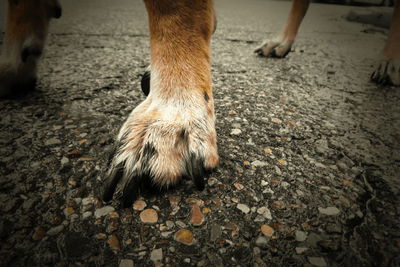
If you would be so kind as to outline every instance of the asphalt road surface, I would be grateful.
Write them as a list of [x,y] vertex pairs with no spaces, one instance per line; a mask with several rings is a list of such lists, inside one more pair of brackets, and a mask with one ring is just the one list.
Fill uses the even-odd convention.
[[378,86],[368,81],[385,41],[387,30],[344,20],[350,7],[312,4],[303,24],[293,50],[285,59],[260,58],[253,54],[254,48],[265,39],[276,35],[286,18],[290,2],[217,0],[218,28],[213,38],[213,62],[212,67],[217,120],[218,143],[221,160],[219,168],[211,176],[204,191],[198,192],[190,181],[185,181],[174,190],[153,196],[145,196],[131,208],[123,209],[116,203],[103,204],[97,194],[116,133],[132,109],[145,98],[140,89],[140,77],[149,63],[149,50],[147,17],[143,2],[132,0],[66,0],[61,2],[64,10],[62,19],[53,21],[44,56],[40,66],[38,89],[34,92],[18,98],[0,100],[0,235],[1,241],[0,266],[297,266],[400,266],[399,196],[400,150],[400,88]]

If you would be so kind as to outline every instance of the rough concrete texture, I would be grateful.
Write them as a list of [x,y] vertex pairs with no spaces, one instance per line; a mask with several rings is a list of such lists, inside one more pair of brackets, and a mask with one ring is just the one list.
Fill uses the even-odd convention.
[[[342,18],[350,7],[312,4],[292,53],[283,60],[260,58],[251,53],[263,39],[274,37],[287,17],[289,2],[217,0],[218,29],[213,39],[213,63],[212,67],[221,163],[217,171],[211,175],[203,192],[196,191],[191,181],[184,182],[172,191],[154,196],[146,196],[132,209],[121,209],[117,203],[102,204],[97,195],[115,135],[130,111],[144,99],[140,89],[140,77],[149,62],[147,20],[143,2],[130,0],[71,0],[62,2],[64,9],[63,18],[53,23],[39,74],[39,84],[36,92],[14,99],[0,100],[0,235],[1,239],[0,262],[2,266],[96,266],[311,266],[400,266],[399,200],[400,124],[400,89],[393,87],[381,87],[369,82],[369,77],[384,45],[386,30],[346,21]],[[143,208],[155,210],[157,223],[143,223],[140,216]],[[197,219],[192,216],[192,210],[196,210]]]

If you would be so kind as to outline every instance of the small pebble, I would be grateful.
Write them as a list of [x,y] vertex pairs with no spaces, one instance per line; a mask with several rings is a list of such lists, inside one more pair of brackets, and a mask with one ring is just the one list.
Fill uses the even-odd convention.
[[164,231],[166,232],[162,232],[161,235],[162,237],[167,238],[174,232],[170,231]]
[[172,229],[174,226],[174,222],[170,220],[168,220],[165,222],[167,227],[169,228],[167,229]]
[[302,231],[297,230],[295,234],[296,241],[301,242],[305,241],[307,238],[307,233]]
[[111,235],[107,241],[107,242],[109,245],[111,249],[118,251],[121,249],[119,240],[118,239],[115,235]]
[[255,167],[263,167],[268,165],[268,163],[266,162],[261,161],[257,160],[254,161],[250,164]]
[[100,218],[107,215],[111,212],[115,210],[114,207],[110,206],[104,206],[104,207],[97,209],[96,208],[95,214],[95,218]]
[[144,209],[140,214],[140,218],[143,223],[152,224],[156,223],[158,220],[158,215],[156,211],[157,210],[151,209]]
[[87,211],[82,214],[82,219],[85,219],[83,220],[90,218],[92,216],[92,212],[91,211]]
[[212,242],[216,241],[220,237],[222,233],[221,228],[221,226],[217,224],[213,224],[211,227],[210,234],[210,239]]
[[264,235],[268,237],[272,237],[272,236],[274,233],[274,229],[268,225],[265,225],[265,224],[261,226],[261,231]]
[[244,185],[243,185],[239,183],[234,183],[234,185],[237,190],[241,190],[244,189]]
[[268,244],[268,240],[263,236],[259,236],[256,240],[255,242],[258,247],[264,247]]
[[325,262],[324,258],[320,257],[308,257],[308,261],[313,265],[320,267],[326,267],[327,265],[326,260]]
[[44,143],[49,146],[54,145],[58,145],[62,143],[59,139],[55,138],[51,138],[49,139]]
[[150,255],[150,260],[154,262],[161,261],[162,261],[163,257],[163,253],[162,248],[158,248],[160,249],[156,249],[152,250],[152,251]]
[[42,239],[45,235],[46,233],[44,229],[40,226],[39,226],[35,228],[35,232],[33,233],[32,238],[33,240],[38,241]]
[[121,259],[120,264],[119,262],[119,267],[134,267],[134,263],[133,260],[129,259]]
[[306,247],[296,247],[295,249],[297,254],[301,254],[305,252],[305,251],[309,249]]
[[174,236],[174,239],[179,242],[186,245],[192,245],[194,242],[193,234],[191,231],[184,229],[180,229],[182,230],[177,231]]
[[205,220],[204,216],[201,211],[199,206],[197,204],[193,204],[192,207],[192,212],[190,220],[190,223],[194,226],[198,226],[202,225]]
[[287,162],[283,159],[279,159],[281,160],[278,160],[278,163],[283,166],[287,166]]
[[185,228],[188,226],[182,221],[179,220],[174,223],[181,228]]
[[334,207],[328,207],[326,208],[318,207],[319,212],[322,214],[330,216],[334,216],[339,214],[340,212],[340,210],[338,208]]
[[102,233],[99,233],[95,235],[95,238],[98,239],[105,239],[106,238],[106,234]]
[[94,200],[92,197],[86,197],[88,198],[83,198],[81,202],[83,206],[87,206],[91,204],[93,204]]
[[58,234],[64,229],[64,225],[61,225],[54,227],[50,229],[47,231],[47,235],[52,236],[54,236]]
[[61,165],[65,165],[65,164],[69,163],[69,159],[67,157],[63,156],[61,160]]
[[237,204],[237,209],[238,209],[244,213],[247,214],[250,212],[250,209],[247,205],[243,204]]
[[269,154],[267,155],[272,155],[272,150],[270,148],[266,147],[264,149],[264,153]]
[[234,135],[239,135],[243,132],[239,129],[232,129],[231,133],[229,134]]
[[271,118],[271,121],[275,123],[279,124],[283,123],[281,122],[283,121],[277,118]]
[[72,213],[73,215],[75,211],[74,210],[72,207],[68,207],[64,209],[64,215],[67,217],[72,215]]
[[142,200],[138,200],[134,202],[133,207],[134,210],[141,211],[147,206],[146,202]]

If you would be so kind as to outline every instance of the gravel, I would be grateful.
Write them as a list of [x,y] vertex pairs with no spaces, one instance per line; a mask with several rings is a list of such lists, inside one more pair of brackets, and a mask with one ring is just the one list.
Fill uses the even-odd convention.
[[[61,265],[114,266],[230,266],[351,266],[396,266],[399,254],[400,183],[398,178],[400,155],[399,136],[400,92],[398,88],[377,86],[367,81],[386,39],[384,30],[342,20],[350,8],[336,5],[324,5],[314,4],[305,21],[293,51],[284,59],[260,58],[252,54],[254,47],[265,38],[272,38],[280,29],[290,3],[283,1],[215,1],[218,17],[218,28],[213,38],[213,59],[212,68],[220,166],[210,176],[203,191],[197,191],[190,180],[184,180],[175,187],[163,192],[143,194],[138,205],[123,209],[117,200],[105,204],[99,199],[102,184],[118,130],[133,108],[145,99],[140,89],[140,78],[150,61],[146,11],[141,1],[123,0],[113,3],[103,0],[61,1],[66,15],[52,22],[47,44],[39,69],[38,87],[36,91],[17,98],[0,100],[0,233],[1,240],[0,261],[4,266],[57,266]],[[191,222],[194,203],[201,220]],[[147,215],[143,222],[140,213],[150,209]],[[231,135],[232,130],[241,130],[239,135]]]

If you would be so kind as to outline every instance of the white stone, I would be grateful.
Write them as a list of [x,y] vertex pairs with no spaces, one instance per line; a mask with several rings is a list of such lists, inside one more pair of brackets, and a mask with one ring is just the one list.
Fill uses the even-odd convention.
[[95,216],[96,218],[100,218],[107,215],[111,212],[115,210],[112,206],[105,206],[101,208],[100,208],[95,211]]
[[305,252],[305,251],[309,249],[306,247],[296,247],[295,249],[297,254],[301,254]]
[[262,167],[267,166],[267,163],[262,161],[256,160],[251,163],[254,167]]
[[63,156],[61,160],[61,165],[65,165],[65,164],[69,163],[69,159],[67,157]]
[[133,260],[129,259],[121,259],[120,264],[119,262],[119,267],[134,267],[134,265]]
[[322,214],[330,216],[334,216],[339,214],[340,212],[340,210],[338,208],[334,207],[328,207],[326,208],[318,207],[319,212]]
[[82,214],[82,219],[87,219],[92,216],[92,212],[91,211],[87,211]]
[[295,234],[296,241],[301,242],[305,241],[307,238],[307,233],[302,231],[297,230]]
[[327,265],[326,260],[325,262],[324,258],[320,257],[308,257],[309,262],[313,265],[320,267],[326,267]]
[[237,135],[241,134],[242,131],[239,129],[232,129],[231,133],[229,134],[233,135]]
[[238,209],[242,211],[242,212],[246,214],[250,212],[250,209],[247,205],[243,204],[238,204],[237,207]]
[[162,248],[158,248],[160,249],[155,249],[151,252],[150,257],[151,261],[155,262],[160,261],[163,259],[163,253]]
[[52,236],[54,236],[58,234],[64,229],[64,225],[61,225],[54,227],[50,229],[47,231],[47,235]]

